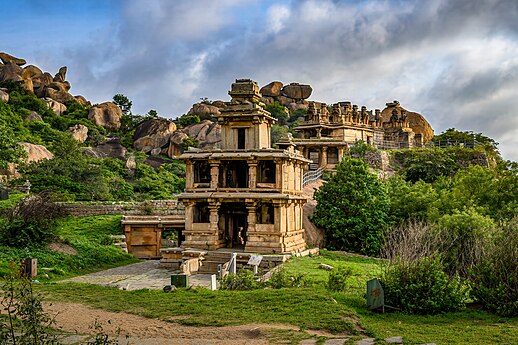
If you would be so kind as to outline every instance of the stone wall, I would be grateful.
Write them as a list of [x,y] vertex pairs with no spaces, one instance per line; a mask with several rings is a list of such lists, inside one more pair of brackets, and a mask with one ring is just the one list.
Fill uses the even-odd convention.
[[148,200],[141,202],[103,202],[93,203],[89,202],[81,203],[61,203],[66,212],[73,217],[80,217],[112,214],[135,215],[184,215],[184,205],[176,200]]

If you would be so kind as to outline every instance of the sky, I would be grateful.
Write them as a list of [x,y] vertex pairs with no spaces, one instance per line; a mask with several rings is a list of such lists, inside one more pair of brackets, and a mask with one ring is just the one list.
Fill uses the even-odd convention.
[[232,82],[239,78],[252,78],[262,86],[274,80],[309,84],[314,89],[310,99],[330,103],[347,100],[370,109],[383,109],[386,103],[397,99],[405,109],[423,114],[438,134],[451,127],[464,131],[480,132],[496,140],[504,159],[518,160],[518,0],[403,0],[399,1],[273,0],[1,0],[0,50],[21,58],[53,74],[66,64],[73,94],[81,94],[94,103],[108,101],[119,92],[132,99],[134,113],[144,114],[154,108],[162,117],[175,118],[187,112],[192,104],[205,97],[212,100],[229,100],[228,91]]

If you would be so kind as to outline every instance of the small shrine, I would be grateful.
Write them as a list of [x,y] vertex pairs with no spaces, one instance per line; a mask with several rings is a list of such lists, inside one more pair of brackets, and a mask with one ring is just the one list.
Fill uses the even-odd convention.
[[269,114],[262,103],[258,83],[249,79],[237,79],[229,92],[231,99],[216,120],[221,126],[222,141],[219,149],[203,150],[191,148],[178,157],[186,162],[186,190],[178,198],[185,206],[185,229],[182,234],[186,237],[180,247],[204,250],[215,250],[223,248],[260,253],[290,253],[300,251],[306,248],[302,218],[305,199],[302,193],[303,172],[310,161],[300,154],[288,137],[277,150],[271,147],[271,126],[278,121]]

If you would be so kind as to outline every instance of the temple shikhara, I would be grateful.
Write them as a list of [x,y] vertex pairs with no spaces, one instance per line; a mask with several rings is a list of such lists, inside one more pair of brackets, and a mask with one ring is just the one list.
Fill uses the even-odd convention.
[[229,94],[232,98],[217,117],[217,121],[221,128],[221,143],[219,148],[206,150],[192,149],[183,153],[179,158],[186,162],[186,190],[178,198],[185,206],[185,240],[181,243],[181,247],[208,250],[224,248],[241,249],[247,252],[270,253],[287,253],[303,250],[306,246],[302,224],[303,205],[306,201],[302,194],[302,176],[310,161],[302,156],[289,139],[285,140],[280,149],[273,149],[271,145],[271,127],[277,121],[264,108],[257,83],[248,79],[238,79],[232,86]]

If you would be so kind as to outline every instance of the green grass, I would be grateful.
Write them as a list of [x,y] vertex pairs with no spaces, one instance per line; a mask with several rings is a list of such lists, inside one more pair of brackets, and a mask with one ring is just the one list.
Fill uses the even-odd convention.
[[[267,335],[273,343],[294,343],[310,336],[303,331],[316,329],[330,332],[372,336],[378,339],[402,335],[406,344],[417,344],[431,342],[438,344],[516,344],[518,337],[518,319],[503,318],[481,311],[468,311],[430,316],[421,316],[398,313],[380,314],[368,311],[365,306],[365,281],[380,274],[382,261],[360,257],[351,257],[323,251],[321,256],[296,258],[285,264],[288,272],[306,274],[309,287],[274,290],[270,289],[249,291],[211,291],[204,289],[180,289],[173,293],[165,294],[160,291],[141,290],[137,291],[123,291],[112,288],[91,285],[68,283],[53,283],[40,285],[39,290],[52,300],[82,303],[98,308],[114,311],[123,311],[148,317],[167,320],[176,316],[189,316],[184,319],[175,319],[174,322],[195,326],[218,326],[254,323],[289,324],[298,327],[302,331],[276,330]],[[351,267],[354,275],[350,280],[350,287],[343,293],[330,292],[324,288],[328,272],[317,267],[321,262],[337,267],[342,265]]]
[[120,223],[121,216],[113,215],[78,218],[68,218],[60,220],[57,225],[57,231],[61,242],[69,245],[77,251],[76,255],[65,254],[51,250],[44,246],[38,246],[19,248],[0,246],[0,277],[8,272],[9,261],[18,261],[24,258],[38,258],[39,273],[45,273],[41,268],[49,268],[54,269],[49,273],[50,279],[58,279],[112,267],[139,261],[132,256],[125,253],[118,248],[110,245],[109,234],[121,234]]

